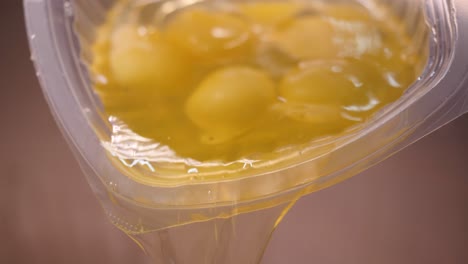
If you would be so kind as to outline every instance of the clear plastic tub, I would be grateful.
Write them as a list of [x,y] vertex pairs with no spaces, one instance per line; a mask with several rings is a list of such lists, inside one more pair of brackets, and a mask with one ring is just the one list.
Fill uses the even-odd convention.
[[[225,217],[262,208],[268,208],[294,200],[300,196],[323,188],[354,175],[386,158],[468,111],[468,49],[468,6],[464,0],[375,1],[390,6],[406,23],[408,32],[413,36],[413,48],[423,51],[428,47],[428,62],[421,76],[398,101],[382,110],[362,129],[337,140],[323,142],[296,154],[301,157],[300,161],[278,170],[250,173],[238,178],[214,181],[199,179],[157,185],[137,182],[126,176],[124,168],[117,165],[109,157],[101,143],[110,134],[107,122],[99,113],[100,104],[98,99],[93,93],[87,70],[80,57],[81,52],[86,53],[86,42],[94,42],[96,26],[103,22],[107,10],[114,4],[114,0],[24,0],[28,31],[33,58],[45,96],[57,121],[80,163],[91,185],[114,224],[128,233],[135,234],[218,217]],[[372,9],[374,1],[357,0]],[[76,36],[77,31],[85,38],[85,42],[80,44]]]

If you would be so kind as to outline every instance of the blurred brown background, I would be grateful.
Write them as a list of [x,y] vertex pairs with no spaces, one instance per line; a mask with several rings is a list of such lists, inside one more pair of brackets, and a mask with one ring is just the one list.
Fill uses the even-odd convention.
[[[294,207],[275,234],[264,258],[263,264],[295,263],[346,264],[378,263],[383,264],[468,264],[468,116],[465,116],[381,164],[343,183],[304,198]],[[15,264],[82,264],[108,264],[149,263],[148,259],[126,236],[108,223],[58,130],[43,98],[30,61],[20,0],[1,0],[0,5],[0,156],[0,263]]]

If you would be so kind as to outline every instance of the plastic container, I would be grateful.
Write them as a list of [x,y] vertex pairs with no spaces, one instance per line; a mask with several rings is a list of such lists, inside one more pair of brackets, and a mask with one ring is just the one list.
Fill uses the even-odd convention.
[[[198,179],[185,182],[161,185],[142,184],[126,176],[124,170],[111,161],[102,145],[101,139],[110,136],[108,125],[99,113],[99,100],[93,93],[87,70],[80,58],[80,51],[86,52],[85,44],[78,42],[75,32],[79,31],[89,43],[95,38],[93,29],[103,21],[105,13],[116,2],[112,0],[24,0],[27,24],[33,60],[36,66],[45,96],[56,119],[82,167],[92,187],[114,224],[130,234],[135,234],[218,217],[225,217],[262,208],[270,208],[276,205],[295,200],[300,196],[320,189],[350,177],[379,162],[468,111],[468,6],[464,0],[377,1],[391,6],[406,23],[407,29],[414,38],[414,48],[424,52],[426,45],[429,49],[428,62],[422,75],[400,100],[382,110],[363,128],[340,139],[322,143],[300,152],[301,160],[295,164],[290,164],[283,169],[258,173],[249,173],[239,178],[214,181]],[[360,0],[359,3],[373,7],[373,1]]]

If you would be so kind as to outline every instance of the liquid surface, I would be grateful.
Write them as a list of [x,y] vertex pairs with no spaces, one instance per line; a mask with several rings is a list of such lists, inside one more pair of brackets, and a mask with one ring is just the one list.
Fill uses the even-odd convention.
[[178,1],[138,4],[139,1],[121,1],[109,15],[108,19],[100,29],[93,50],[92,74],[95,81],[95,91],[103,104],[104,114],[112,125],[113,137],[103,145],[126,166],[138,169],[146,177],[177,177],[229,170],[236,171],[271,165],[287,153],[299,151],[318,140],[339,136],[367,121],[378,110],[399,98],[418,75],[418,59],[408,48],[410,41],[401,24],[388,12],[380,12],[378,16],[360,6],[348,4],[328,4],[316,1],[243,2],[239,1],[190,3]]

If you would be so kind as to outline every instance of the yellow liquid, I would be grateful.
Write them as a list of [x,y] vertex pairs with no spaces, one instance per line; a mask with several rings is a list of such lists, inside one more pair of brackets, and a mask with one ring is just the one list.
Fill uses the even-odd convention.
[[[204,2],[188,6],[174,4],[139,6],[123,2],[110,13],[107,21],[98,31],[97,40],[92,48],[93,60],[91,67],[96,92],[113,127],[114,134],[108,148],[129,167],[144,164],[161,176],[178,176],[181,171],[191,173],[203,172],[205,167],[226,169],[237,164],[268,163],[286,150],[299,150],[319,139],[339,136],[351,128],[363,123],[384,106],[397,100],[418,76],[420,59],[408,49],[410,39],[397,19],[389,12],[380,12],[378,17],[361,6],[318,2],[272,1],[247,2],[233,1],[229,3]],[[172,170],[163,170],[170,165]]]

